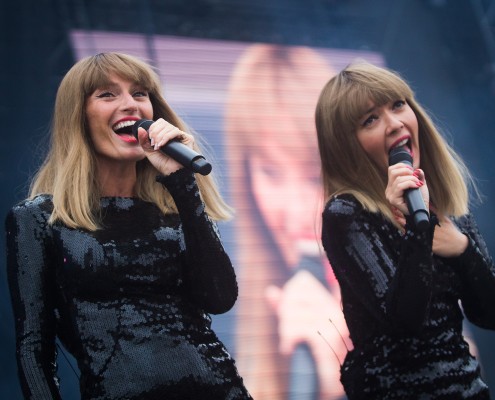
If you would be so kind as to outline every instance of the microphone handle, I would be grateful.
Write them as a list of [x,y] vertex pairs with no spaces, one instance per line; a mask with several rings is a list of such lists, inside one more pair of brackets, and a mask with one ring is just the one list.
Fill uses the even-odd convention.
[[[290,358],[289,385],[287,396],[287,400],[317,400],[320,392],[316,361],[307,342],[303,342],[298,344],[294,350]],[[316,254],[309,253],[307,249],[301,256],[299,263],[296,270],[300,269],[309,271],[316,277],[323,268],[318,251]]]
[[[430,225],[429,214],[419,189],[409,189],[404,192],[404,198],[408,207],[409,214],[412,216],[416,227],[419,231],[426,231]],[[391,150],[389,154],[389,165],[394,165],[397,163],[403,163],[413,168],[413,159],[409,151],[402,147],[398,147]]]
[[429,214],[427,210],[423,199],[421,193],[418,189],[410,189],[405,191],[404,195],[408,208],[410,214],[413,218],[417,229],[422,232],[428,230],[430,223],[429,218]]
[[161,152],[169,156],[184,166],[190,169],[195,172],[199,173],[203,175],[207,175],[211,172],[212,168],[211,164],[202,156],[189,147],[184,145],[180,142],[172,140],[170,141],[159,149]]
[[287,397],[288,400],[317,400],[319,393],[319,387],[316,363],[309,347],[306,343],[301,343],[295,349],[291,357],[291,366],[289,386]]

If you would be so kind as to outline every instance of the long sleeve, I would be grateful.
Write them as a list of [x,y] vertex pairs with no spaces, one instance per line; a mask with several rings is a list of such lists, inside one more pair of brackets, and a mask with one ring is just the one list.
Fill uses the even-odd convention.
[[[461,257],[444,258],[433,254],[432,248],[436,217],[427,232],[417,233],[408,217],[404,233],[380,214],[366,211],[352,195],[341,195],[330,200],[324,209],[322,241],[341,288],[344,313],[354,347],[347,355],[341,370],[341,380],[350,398],[404,398],[419,398],[427,393],[433,398],[488,398],[488,388],[481,378],[479,366],[462,335],[463,315],[459,303],[460,298],[467,312],[479,322],[487,323],[494,314],[488,308],[493,302],[493,269],[481,242],[471,224],[458,225],[470,235],[471,244]],[[481,278],[488,279],[488,283],[478,282]]]
[[63,223],[47,224],[52,208],[50,198],[46,196],[39,197],[13,209],[7,218],[8,274],[16,324],[19,375],[25,399],[60,399],[55,372],[55,340],[56,336],[76,360],[80,373],[81,399],[194,398],[199,393],[205,398],[250,399],[229,354],[212,329],[208,312],[223,311],[231,307],[238,292],[232,266],[220,243],[214,225],[206,216],[193,177],[171,176],[170,186],[183,216],[163,213],[154,203],[135,198],[107,197],[100,199],[103,228],[95,231],[67,227]]
[[25,399],[60,399],[55,374],[55,334],[56,330],[55,326],[53,276],[54,272],[50,268],[47,244],[50,239],[48,232],[47,215],[41,209],[43,199],[39,198],[13,208],[8,215],[6,221],[7,245],[7,272],[13,307],[16,329],[16,350],[21,384]]
[[160,183],[164,184],[173,197],[178,209],[185,241],[186,249],[184,280],[185,285],[189,290],[196,303],[207,312],[217,314],[226,312],[234,305],[238,294],[238,290],[235,273],[229,257],[225,251],[220,239],[218,230],[215,223],[210,219],[205,211],[205,206],[201,198],[194,175],[185,169],[181,169],[168,176],[161,176],[157,178]]
[[458,261],[455,265],[456,271],[459,275],[462,283],[461,300],[466,317],[475,324],[483,328],[490,329],[495,329],[495,267],[492,259],[489,254],[485,243],[472,216],[468,215],[455,221],[463,233],[467,235],[469,239],[469,243],[465,252],[459,257]]
[[[384,220],[380,215],[365,211],[352,196],[340,196],[331,200],[324,209],[323,216],[322,242],[342,290],[344,309],[350,330],[363,332],[363,329],[352,329],[354,322],[362,326],[362,321],[377,322],[382,326],[387,326],[390,331],[398,331],[420,332],[427,318],[432,290],[432,243],[433,229],[424,233],[415,232],[407,226],[405,234],[401,234],[392,224]],[[346,310],[346,303],[353,305]],[[354,336],[352,340],[360,340]]]

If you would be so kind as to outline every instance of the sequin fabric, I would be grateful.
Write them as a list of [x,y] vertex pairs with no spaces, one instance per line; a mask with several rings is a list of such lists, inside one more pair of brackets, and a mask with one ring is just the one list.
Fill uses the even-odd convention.
[[52,208],[51,196],[42,195],[18,205],[11,210],[6,219],[8,275],[16,325],[17,351],[20,380],[25,397],[31,399],[60,399],[57,383],[55,359],[55,339],[56,335],[76,359],[80,370],[81,399],[251,399],[237,371],[234,361],[211,328],[210,314],[227,312],[235,303],[238,291],[234,270],[219,238],[216,226],[206,215],[194,176],[185,169],[159,179],[169,190],[178,206],[179,214],[163,215],[154,204],[135,198],[101,198],[101,215],[104,228],[95,232],[69,228],[59,223],[52,225],[47,224]]
[[435,223],[428,232],[419,233],[411,228],[411,221],[408,217],[404,233],[378,214],[365,211],[352,195],[342,195],[332,198],[326,205],[323,212],[322,242],[341,289],[343,310],[354,347],[347,355],[341,370],[341,379],[349,399],[411,400],[424,399],[489,399],[488,388],[480,376],[480,366],[471,354],[462,334],[463,315],[459,299],[467,319],[484,328],[495,330],[495,269],[483,239],[470,215],[454,220],[460,230],[469,237],[469,245],[465,252],[457,258],[444,258],[432,255],[432,240]]

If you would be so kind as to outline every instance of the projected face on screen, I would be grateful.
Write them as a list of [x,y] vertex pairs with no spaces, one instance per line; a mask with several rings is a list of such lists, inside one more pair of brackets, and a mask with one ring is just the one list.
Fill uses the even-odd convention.
[[265,137],[260,145],[258,151],[251,156],[248,163],[254,200],[267,227],[272,234],[275,244],[279,249],[284,262],[290,268],[295,268],[299,261],[301,252],[311,248],[315,249],[317,243],[314,214],[316,203],[321,195],[319,173],[319,167],[314,156],[314,148],[309,152],[304,136],[300,132],[292,133],[294,128],[285,131],[289,138],[294,138],[293,147],[284,145],[284,138],[270,137]]
[[347,329],[340,307],[340,294],[319,245],[319,222],[323,200],[320,182],[320,169],[314,122],[314,110],[320,91],[333,74],[358,56],[376,64],[383,64],[382,58],[375,53],[288,46],[282,46],[160,36],[149,37],[139,34],[75,31],[71,36],[76,58],[106,51],[119,51],[135,55],[153,63],[161,74],[166,99],[181,116],[210,146],[214,154],[213,172],[220,176],[220,185],[227,200],[236,209],[236,216],[227,231],[220,225],[224,243],[235,264],[240,292],[236,308],[228,315],[236,322],[229,325],[229,332],[216,329],[220,337],[232,337],[232,352],[248,389],[255,398],[292,399],[310,392],[314,399],[338,399],[343,397],[339,369],[346,352]]
[[321,194],[318,153],[314,125],[312,117],[319,92],[333,72],[324,59],[317,52],[301,47],[285,47],[257,44],[249,47],[239,59],[232,74],[228,92],[225,118],[227,149],[237,149],[241,153],[237,160],[244,159],[246,168],[241,173],[250,179],[247,183],[254,201],[251,206],[257,210],[261,221],[273,242],[272,247],[277,250],[285,269],[292,270],[298,265],[303,249],[311,249],[317,252],[316,213]]

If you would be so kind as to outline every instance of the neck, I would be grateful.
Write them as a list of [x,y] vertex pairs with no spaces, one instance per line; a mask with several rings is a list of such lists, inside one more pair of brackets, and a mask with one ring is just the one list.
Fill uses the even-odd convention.
[[100,188],[101,196],[106,197],[131,197],[135,196],[135,187],[137,178],[136,175],[136,163],[117,163],[110,166],[108,164],[104,165],[99,162],[98,169],[98,180]]

